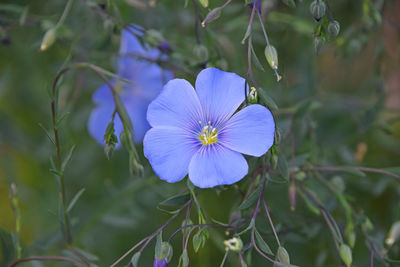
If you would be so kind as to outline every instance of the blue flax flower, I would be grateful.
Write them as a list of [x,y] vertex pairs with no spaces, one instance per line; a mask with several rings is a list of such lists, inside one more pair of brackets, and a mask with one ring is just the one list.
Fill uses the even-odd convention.
[[187,174],[194,185],[203,188],[213,187],[219,185],[232,184],[242,179],[248,172],[248,166],[244,157],[241,153],[258,157],[266,153],[273,144],[275,125],[271,112],[266,108],[257,104],[251,105],[235,113],[240,104],[245,100],[244,91],[245,80],[236,74],[222,71],[215,68],[209,68],[200,72],[195,83],[196,91],[188,81],[181,79],[173,79],[166,84],[160,94],[148,107],[147,118],[152,128],[146,134],[144,138],[144,154],[150,162],[155,173],[162,179],[168,182],[177,182],[184,178]]
[[[149,104],[158,94],[166,82],[172,78],[172,72],[163,70],[160,66],[150,61],[162,57],[161,52],[157,49],[142,45],[135,35],[143,34],[137,30],[137,26],[128,26],[122,33],[120,47],[118,62],[117,61],[118,69],[117,74],[121,77],[130,81],[130,84],[122,81],[111,80],[111,83],[119,95],[121,100],[125,107],[132,122],[134,129],[134,140],[138,143],[142,141],[145,133],[150,127],[146,119],[146,112]],[[92,112],[89,119],[88,128],[91,135],[101,144],[105,144],[103,137],[107,126],[111,119],[115,107],[112,95],[108,86],[104,84],[93,94],[93,101],[97,106]],[[114,123],[115,133],[118,137],[124,128],[117,114]],[[139,58],[146,58],[147,60]]]

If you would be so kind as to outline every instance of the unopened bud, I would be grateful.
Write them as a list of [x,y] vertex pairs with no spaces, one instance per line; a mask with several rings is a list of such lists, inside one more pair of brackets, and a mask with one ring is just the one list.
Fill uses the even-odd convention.
[[209,3],[208,4],[208,0],[199,0],[199,1],[204,8],[207,8]]
[[201,62],[206,62],[208,59],[208,50],[204,45],[198,44],[199,45],[195,45],[193,49],[193,52],[196,58]]
[[353,248],[354,248],[354,247],[356,240],[356,235],[354,231],[350,231],[346,236],[347,241],[350,247]]
[[345,244],[341,244],[340,249],[340,256],[343,261],[347,267],[350,267],[352,262],[352,252],[351,248],[347,245]]
[[42,41],[40,48],[41,51],[45,51],[47,49],[55,42],[57,34],[57,28],[55,27],[51,28],[45,33],[45,34]]
[[235,252],[239,252],[243,248],[243,244],[242,240],[238,237],[234,237],[232,238],[224,241],[225,248],[227,251],[230,250]]
[[343,193],[345,189],[345,184],[343,180],[340,176],[334,176],[330,182],[331,182],[331,183],[339,193]]
[[310,11],[316,21],[320,21],[321,18],[325,15],[326,9],[326,4],[321,0],[314,0],[310,5]]
[[338,35],[340,31],[340,25],[338,21],[334,20],[330,21],[332,22],[329,22],[327,29],[328,29],[328,33],[329,33],[331,37],[336,38]]
[[294,183],[291,183],[288,189],[288,196],[289,198],[291,211],[294,211],[296,207],[297,193],[296,188]]
[[201,23],[202,27],[206,27],[206,25],[215,20],[219,18],[220,17],[222,8],[221,7],[217,7],[210,11],[205,18]]
[[258,102],[258,98],[257,89],[255,87],[251,87],[248,97],[248,99],[249,103],[254,104],[256,104]]
[[153,267],[166,267],[167,265],[167,260],[165,259],[160,260],[156,258],[154,258]]
[[165,39],[161,33],[161,32],[158,31],[153,29],[151,29],[147,31],[146,30],[145,37],[146,42],[155,47],[161,46]]
[[276,74],[277,79],[278,83],[282,78],[278,73],[277,71],[278,69],[278,55],[276,50],[274,46],[270,45],[267,45],[265,48],[264,53],[267,60],[267,61]]
[[284,247],[280,246],[277,251],[276,257],[277,255],[277,260],[282,263],[290,264],[290,258],[288,253]]
[[394,223],[391,228],[388,236],[386,240],[385,239],[385,243],[389,246],[393,245],[400,237],[400,221],[398,221]]

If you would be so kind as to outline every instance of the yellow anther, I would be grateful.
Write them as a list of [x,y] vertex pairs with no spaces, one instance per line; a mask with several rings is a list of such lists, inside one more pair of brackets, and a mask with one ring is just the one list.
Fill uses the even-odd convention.
[[204,126],[198,136],[199,139],[204,146],[216,143],[218,134],[217,129],[210,125],[212,123],[209,120],[208,125],[206,125]]

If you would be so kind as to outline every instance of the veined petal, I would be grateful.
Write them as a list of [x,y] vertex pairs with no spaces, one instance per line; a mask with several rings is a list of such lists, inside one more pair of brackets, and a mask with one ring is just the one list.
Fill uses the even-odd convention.
[[199,142],[193,138],[191,134],[177,127],[156,127],[149,130],[146,134],[143,141],[145,157],[149,160],[154,171],[161,179],[171,183],[179,181],[185,177],[188,172],[188,167],[191,159],[195,153],[199,150],[200,146]]
[[247,107],[232,116],[224,126],[219,133],[219,140],[221,144],[235,151],[254,156],[260,156],[267,152],[273,144],[274,140],[275,125],[273,117],[270,111],[266,108],[258,104],[254,104]]
[[218,124],[229,119],[239,106],[245,99],[245,95],[244,91],[245,85],[245,79],[234,73],[225,72],[215,68],[207,68],[199,73],[196,82],[196,91],[206,117],[208,121],[210,121],[214,124]]
[[166,84],[159,95],[150,103],[147,114],[147,119],[152,127],[161,126],[172,126],[182,128],[190,131],[199,128],[199,122],[202,118],[202,110],[198,99],[194,89],[188,81],[181,79],[173,79]]
[[[90,115],[88,124],[88,128],[89,132],[96,140],[100,145],[105,145],[104,136],[106,129],[108,125],[111,120],[114,109],[114,103],[112,102],[108,104],[101,105],[95,108]],[[118,138],[123,129],[123,126],[117,113],[114,120],[114,124],[115,134]]]
[[189,167],[189,178],[193,184],[201,188],[208,188],[220,185],[227,185],[232,184],[242,179],[248,172],[248,165],[243,155],[218,144],[201,147],[191,160]]

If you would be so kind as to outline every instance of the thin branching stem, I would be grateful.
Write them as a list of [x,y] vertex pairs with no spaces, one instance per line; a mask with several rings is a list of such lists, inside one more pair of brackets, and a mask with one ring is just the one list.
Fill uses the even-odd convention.
[[192,200],[190,200],[180,208],[176,214],[175,214],[171,217],[160,227],[157,230],[147,237],[143,239],[138,243],[136,244],[123,255],[114,262],[110,267],[114,267],[118,264],[131,253],[144,242],[146,242],[144,244],[139,251],[141,254],[143,251],[147,246],[153,238],[157,236],[159,232],[160,232],[173,220],[189,205],[191,204]]
[[[393,177],[400,180],[400,175],[384,170],[367,167],[355,166],[347,166],[347,167],[359,170],[359,171],[382,174]],[[305,168],[298,171],[310,172],[319,171],[326,172],[330,172],[343,171],[343,167],[337,166],[318,166],[310,168]]]
[[67,257],[63,256],[31,256],[33,257],[28,257],[19,259],[10,264],[9,267],[14,267],[21,263],[25,262],[34,261],[60,261],[69,262],[75,265],[76,266],[86,266],[86,265],[72,258]]
[[265,199],[263,198],[262,200],[265,211],[271,227],[274,235],[276,239],[278,246],[281,246],[280,241],[275,228],[271,218],[269,210],[266,203]]

